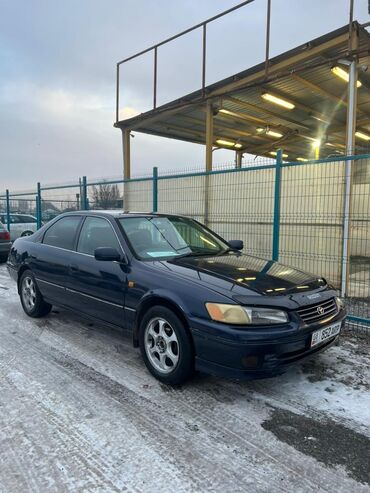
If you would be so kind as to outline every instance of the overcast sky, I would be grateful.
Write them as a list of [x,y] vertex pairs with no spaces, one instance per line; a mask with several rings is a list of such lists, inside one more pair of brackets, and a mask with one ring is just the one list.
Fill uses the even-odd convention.
[[[115,98],[115,65],[117,61],[236,4],[231,0],[0,0],[0,189],[33,188],[34,182],[51,183],[69,181],[85,174],[89,177],[118,176],[122,173],[121,132],[113,127]],[[212,82],[262,61],[264,50],[266,0],[257,1],[209,27],[207,82]],[[348,0],[272,0],[272,56],[348,23]],[[159,50],[159,102],[164,102],[199,88],[201,78],[200,65],[200,33],[194,33],[170,47]],[[135,175],[145,174],[156,164],[160,170],[193,168],[204,163],[204,147],[197,145],[137,134],[132,141],[132,170]],[[122,98],[121,111],[125,114],[150,109],[152,62],[148,57],[131,64],[122,73]],[[356,0],[356,18],[363,22],[368,21],[367,0]],[[227,151],[217,151],[216,162],[231,160],[233,155]]]

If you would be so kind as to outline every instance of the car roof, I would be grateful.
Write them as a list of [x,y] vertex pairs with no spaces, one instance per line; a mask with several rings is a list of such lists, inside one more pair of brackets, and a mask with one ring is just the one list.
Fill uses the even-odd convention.
[[[10,216],[25,216],[34,218],[35,216],[31,215],[33,214],[27,213],[11,213],[13,212],[9,213]],[[0,213],[0,215],[6,216],[7,214],[5,213]]]
[[177,217],[182,216],[177,214],[170,214],[150,212],[137,212],[133,211],[113,210],[91,210],[73,211],[62,214],[66,216],[71,215],[96,215],[98,214],[104,216],[108,216],[117,218],[132,217],[145,217],[149,216],[154,217],[167,217],[172,216]]

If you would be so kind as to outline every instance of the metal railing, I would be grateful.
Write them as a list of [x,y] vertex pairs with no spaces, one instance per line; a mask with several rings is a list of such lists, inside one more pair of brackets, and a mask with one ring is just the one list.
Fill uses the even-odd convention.
[[[226,10],[168,38],[126,58],[119,61],[116,65],[116,96],[115,119],[117,124],[120,120],[120,66],[152,52],[153,60],[153,74],[152,82],[153,92],[152,97],[153,105],[147,110],[153,110],[157,108],[158,73],[158,58],[159,48],[172,42],[188,34],[198,30],[202,30],[201,43],[201,79],[199,87],[202,90],[203,98],[205,95],[207,68],[207,26],[219,19],[246,6],[255,2],[257,0],[246,0]],[[270,62],[271,13],[272,5],[272,0],[266,0],[265,33],[264,45],[264,52],[265,78],[268,77]],[[354,0],[348,0],[348,18],[349,22],[348,29],[348,48],[350,54],[353,49],[351,40],[353,35],[353,20]]]
[[[202,78],[201,85],[203,92],[206,85],[206,54],[207,32],[207,25],[222,17],[255,1],[256,0],[246,0],[241,3],[214,16],[181,32],[162,41],[150,47],[124,59],[118,62],[116,68],[116,122],[119,121],[120,77],[120,67],[121,65],[152,51],[153,53],[153,109],[157,108],[157,91],[158,69],[158,48],[198,29],[202,29]],[[269,8],[271,0],[268,0]],[[268,57],[268,51],[266,48],[267,55]]]

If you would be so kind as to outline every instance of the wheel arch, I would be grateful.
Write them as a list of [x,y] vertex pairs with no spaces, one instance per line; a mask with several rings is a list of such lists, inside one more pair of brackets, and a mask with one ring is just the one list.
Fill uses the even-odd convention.
[[158,294],[155,294],[148,297],[141,302],[138,308],[136,315],[135,324],[133,332],[133,343],[134,347],[139,347],[139,330],[142,319],[145,314],[148,310],[154,306],[162,306],[167,308],[173,311],[183,323],[186,330],[190,338],[191,343],[194,350],[194,343],[192,335],[190,330],[190,326],[186,316],[185,315],[183,310],[176,301],[166,297]]
[[20,280],[24,272],[28,270],[31,270],[29,266],[25,264],[23,264],[20,268],[18,272],[17,285],[18,295],[20,292]]

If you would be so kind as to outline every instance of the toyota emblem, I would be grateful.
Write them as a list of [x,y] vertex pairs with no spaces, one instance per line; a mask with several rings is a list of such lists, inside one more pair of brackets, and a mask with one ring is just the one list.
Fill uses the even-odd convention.
[[322,306],[318,306],[320,307],[317,307],[317,311],[319,315],[323,315],[325,311],[323,307]]

